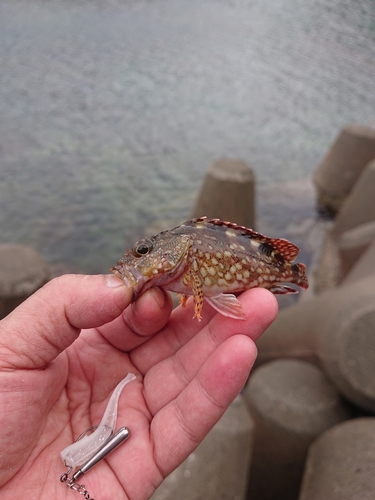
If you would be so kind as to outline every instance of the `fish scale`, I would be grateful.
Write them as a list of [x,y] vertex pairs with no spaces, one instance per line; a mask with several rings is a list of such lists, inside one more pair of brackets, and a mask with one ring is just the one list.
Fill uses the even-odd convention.
[[126,251],[117,264],[111,270],[129,286],[133,288],[133,300],[149,288],[155,286],[182,294],[181,302],[184,305],[189,295],[193,295],[195,310],[195,317],[200,321],[204,298],[218,311],[225,316],[240,319],[245,317],[241,304],[235,296],[245,290],[256,287],[265,288],[276,294],[297,293],[297,290],[282,283],[293,283],[304,289],[308,287],[305,264],[293,262],[299,252],[299,248],[287,240],[280,238],[269,238],[249,228],[225,221],[203,217],[189,220],[180,225],[151,237],[138,239],[132,248]]

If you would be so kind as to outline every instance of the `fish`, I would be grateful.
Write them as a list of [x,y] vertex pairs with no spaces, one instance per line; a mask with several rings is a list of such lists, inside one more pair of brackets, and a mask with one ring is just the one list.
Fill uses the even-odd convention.
[[309,288],[305,263],[293,263],[300,250],[297,246],[283,238],[271,238],[244,226],[214,218],[203,217],[191,219],[171,229],[163,231],[154,236],[139,238],[132,247],[126,251],[111,271],[133,290],[133,302],[150,287],[158,287],[181,294],[181,304],[185,306],[188,296],[192,295],[194,303],[194,318],[201,322],[204,299],[217,311],[228,318],[245,319],[245,315],[237,295],[246,290],[257,287],[264,288],[276,294],[299,293],[296,289],[284,283],[294,284],[303,289]]

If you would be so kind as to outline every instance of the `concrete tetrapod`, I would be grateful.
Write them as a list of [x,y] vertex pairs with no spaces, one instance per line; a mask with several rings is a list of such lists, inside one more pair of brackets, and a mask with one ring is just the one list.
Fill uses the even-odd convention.
[[254,424],[243,400],[242,396],[238,396],[221,418],[193,453],[174,471],[170,474],[154,493],[151,500],[234,500],[245,500],[247,482],[253,443]]
[[[375,186],[375,160],[367,164],[361,173],[357,181],[343,203],[335,219],[332,229],[332,234],[336,239],[344,232],[361,224],[375,221],[375,204],[374,200]],[[374,141],[375,139],[375,130],[374,132]]]
[[375,237],[373,241],[364,252],[359,260],[357,260],[348,273],[344,278],[341,285],[349,285],[372,275],[375,277]]
[[37,251],[30,247],[16,244],[1,244],[0,249],[0,319],[4,317],[39,288],[49,281],[50,277],[50,271],[48,265],[42,257]]
[[[341,282],[345,281],[345,278],[356,263],[360,260],[364,253],[375,240],[375,220],[359,225],[342,233],[337,243],[337,247],[340,259],[341,275]],[[373,269],[375,273],[375,258],[372,265],[368,266],[368,269]]]
[[324,290],[340,284],[355,262],[364,252],[375,236],[375,205],[374,201],[375,185],[375,160],[366,165],[352,189],[343,202],[331,226],[326,232],[318,266],[314,270],[315,279],[314,288],[315,292],[319,293]]
[[245,398],[255,422],[255,436],[252,466],[250,473],[248,500],[297,500],[305,459],[310,443],[326,429],[350,417],[350,413],[344,404],[336,388],[327,380],[322,371],[312,364],[297,360],[277,360],[262,366],[251,375],[244,393]]
[[358,418],[340,424],[324,432],[310,447],[306,464],[299,500],[373,500],[375,496],[375,418]]
[[318,206],[323,209],[335,213],[339,210],[345,199],[354,185],[362,171],[368,163],[374,159],[375,153],[375,130],[371,128],[355,124],[350,124],[343,128],[328,152],[314,173],[314,182],[317,190],[318,200]]
[[291,357],[311,360],[320,364],[345,397],[360,408],[375,414],[375,276],[371,276],[322,293],[310,301],[298,304],[280,312],[278,317],[257,342],[258,352],[257,365],[273,359]]
[[213,163],[209,169],[204,182],[202,186],[192,214],[193,217],[200,217],[205,215],[211,218],[218,218],[239,224],[254,229],[255,223],[255,178],[252,169],[245,163],[238,160],[222,159]]

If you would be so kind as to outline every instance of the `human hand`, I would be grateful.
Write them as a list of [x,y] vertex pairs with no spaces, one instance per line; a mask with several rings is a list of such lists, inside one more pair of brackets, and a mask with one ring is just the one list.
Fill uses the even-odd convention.
[[273,295],[264,289],[251,289],[240,296],[246,316],[246,321],[224,318],[205,303],[202,322],[192,320],[194,314],[192,302],[173,311],[169,295],[157,288],[150,289],[130,307],[132,291],[112,275],[107,286],[107,276],[66,275],[51,281],[0,322],[0,496],[2,500],[30,497],[43,500],[62,499],[78,500],[78,494],[59,482],[59,477],[66,470],[60,458],[60,451],[75,441],[84,430],[99,423],[114,387],[129,372],[135,373],[138,378],[125,387],[119,401],[117,427],[126,426],[131,430],[131,437],[81,479],[94,499],[147,500],[162,480],[190,454],[220,417],[244,385],[256,356],[255,340],[275,318],[278,306]]

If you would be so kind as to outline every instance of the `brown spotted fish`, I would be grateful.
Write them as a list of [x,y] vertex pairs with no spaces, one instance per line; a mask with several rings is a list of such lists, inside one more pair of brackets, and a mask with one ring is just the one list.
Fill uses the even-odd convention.
[[200,218],[190,220],[172,229],[164,231],[152,237],[139,239],[131,249],[127,250],[117,264],[111,270],[115,275],[124,280],[126,285],[133,287],[133,301],[148,288],[157,286],[183,295],[181,301],[185,305],[188,295],[193,295],[196,316],[199,322],[204,299],[220,313],[231,318],[244,319],[244,313],[240,302],[235,295],[245,290],[256,287],[266,288],[275,294],[297,293],[297,290],[281,283],[293,283],[304,289],[308,288],[305,264],[293,262],[299,252],[299,248],[285,239],[269,238],[246,227],[216,219]]

